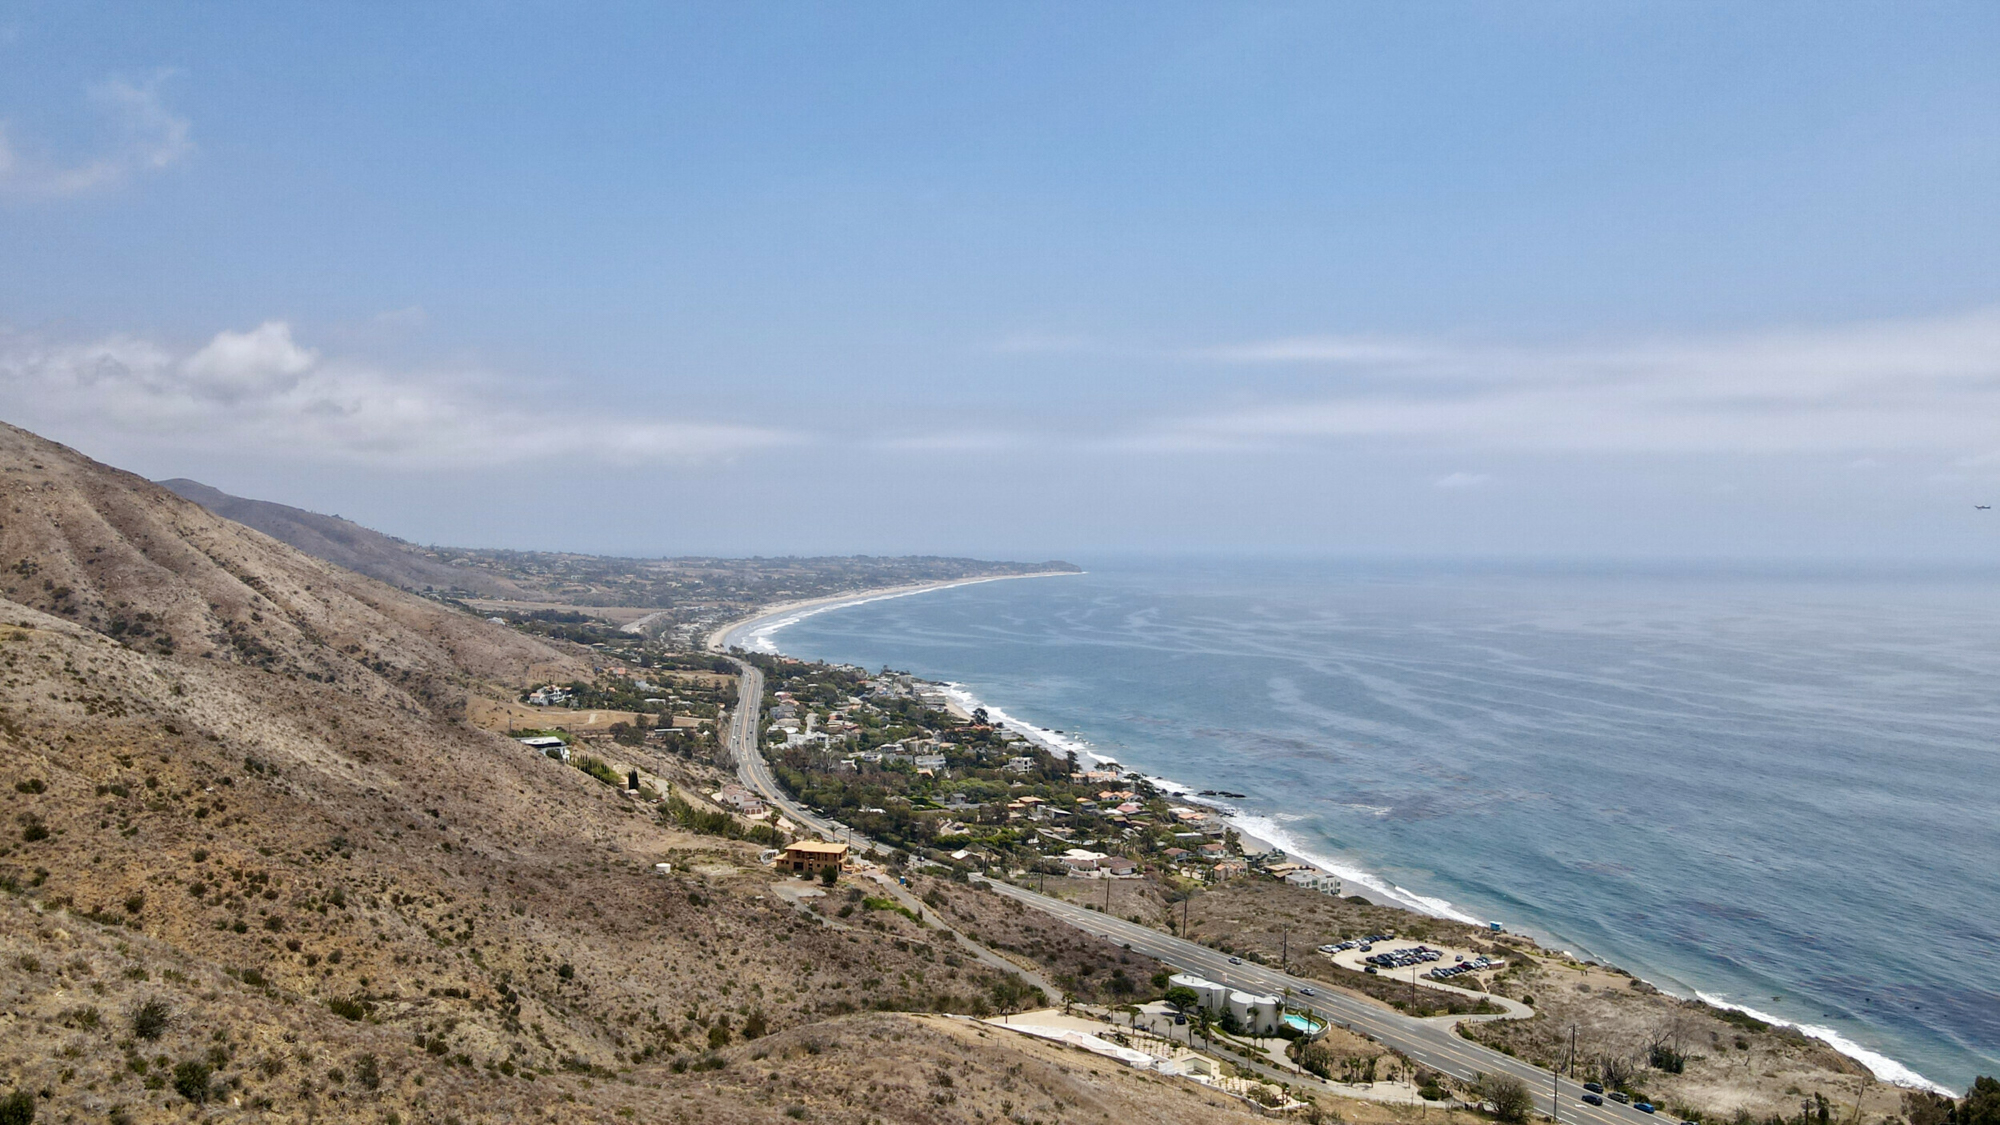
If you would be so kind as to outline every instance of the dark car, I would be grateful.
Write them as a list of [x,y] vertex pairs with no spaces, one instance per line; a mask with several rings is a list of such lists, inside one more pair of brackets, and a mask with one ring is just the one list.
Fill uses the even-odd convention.
[[1600,1095],[1593,1093],[1585,1093],[1581,1099],[1584,1103],[1595,1106],[1603,1106],[1604,1100]]
[[1604,1091],[1603,1086],[1596,1082],[1586,1082],[1583,1088],[1589,1092],[1601,1095]]
[[1364,971],[1368,974],[1378,974],[1378,970],[1376,966],[1370,965],[1365,967]]

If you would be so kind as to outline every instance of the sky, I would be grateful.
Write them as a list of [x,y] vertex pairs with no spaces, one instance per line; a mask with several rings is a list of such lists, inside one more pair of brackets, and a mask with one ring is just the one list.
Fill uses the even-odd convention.
[[946,553],[1038,558],[1149,551],[1501,557],[1869,559],[1985,563],[1999,556],[2000,432],[2000,5],[1986,4],[1129,4],[353,5],[0,3],[0,416],[122,467],[342,515],[420,542],[641,554]]

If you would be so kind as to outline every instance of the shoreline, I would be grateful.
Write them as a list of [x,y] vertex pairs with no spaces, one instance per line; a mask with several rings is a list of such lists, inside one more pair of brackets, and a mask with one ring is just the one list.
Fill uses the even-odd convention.
[[[1454,908],[1450,902],[1409,891],[1380,876],[1300,849],[1295,838],[1279,825],[1277,814],[1256,817],[1212,798],[1201,797],[1193,786],[1133,770],[1175,800],[1215,810],[1247,842],[1286,852],[1350,883],[1383,896],[1385,905],[1415,913],[1481,926],[1488,924]],[[1898,1059],[1859,1044],[1836,1029],[1790,1020],[1717,997],[1689,984],[1692,995],[1682,996],[1676,989],[1659,990],[1718,1009],[1739,1011],[1775,1026],[1788,1027],[1821,1042],[1863,1067],[1879,1081],[1893,1085],[1957,1095]],[[1032,574],[991,576],[832,596],[776,606],[725,625],[708,642],[709,651],[723,652],[732,635],[768,621],[767,632],[772,634],[808,616],[851,605],[1006,578],[1047,577],[1081,572],[1039,572]],[[967,711],[983,706],[995,726],[1002,727],[1059,756],[1070,752],[1099,764],[1127,764],[1094,752],[1086,739],[1029,723],[976,696],[961,683],[941,681],[946,694]],[[1569,952],[1522,934],[1553,954]],[[769,652],[781,651],[765,636]]]
[[768,627],[773,630],[792,624],[804,617],[842,607],[995,581],[1080,575],[1088,572],[1078,571],[1044,571],[953,579],[868,590],[862,590],[778,604],[760,609],[752,614],[722,624],[704,639],[703,650],[726,654],[735,635],[774,618],[797,614],[790,620],[772,623]]

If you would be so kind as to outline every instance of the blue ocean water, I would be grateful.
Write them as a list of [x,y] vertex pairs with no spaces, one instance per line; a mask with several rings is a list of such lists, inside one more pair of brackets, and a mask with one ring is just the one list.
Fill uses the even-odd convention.
[[1176,783],[1245,793],[1235,810],[1248,829],[1347,874],[1357,892],[1525,930],[1555,946],[1618,964],[1678,994],[1703,996],[1797,1024],[1862,1058],[1886,1078],[1963,1087],[2000,1065],[2000,577],[1450,568],[1303,562],[1125,560],[1098,564],[1087,575],[977,584],[808,615],[768,635],[783,652],[949,680],[1016,719],[1085,739],[1091,752]]

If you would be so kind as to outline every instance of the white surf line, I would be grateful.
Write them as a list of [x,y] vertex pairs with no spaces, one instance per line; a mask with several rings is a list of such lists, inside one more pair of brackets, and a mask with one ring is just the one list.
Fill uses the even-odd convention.
[[[1280,826],[1275,818],[1250,815],[1219,801],[1199,796],[1196,788],[1166,777],[1147,776],[1147,780],[1160,790],[1189,803],[1213,808],[1241,833],[1262,840],[1341,878],[1345,882],[1358,885],[1393,903],[1424,913],[1474,925],[1485,925],[1444,899],[1413,892],[1360,868],[1317,854],[1301,845],[1298,838]],[[1117,760],[1094,751],[1087,740],[1018,719],[998,706],[981,700],[961,684],[947,682],[944,690],[968,713],[983,707],[993,724],[1011,730],[1059,757],[1072,752],[1101,766]]]
[[1082,575],[1084,571],[1053,571],[1021,574],[983,576],[874,591],[862,591],[776,606],[724,626],[716,635],[718,642],[710,647],[726,650],[731,647],[743,647],[751,651],[776,654],[778,650],[772,638],[775,633],[808,617],[834,609],[989,582],[1020,579]]
[[1842,1054],[1861,1062],[1880,1080],[1898,1086],[1920,1088],[1956,1097],[1956,1092],[1925,1077],[1906,1064],[1860,1045],[1834,1029],[1792,1021],[1697,990],[1695,997],[1713,1008],[1737,1011],[1775,1026],[1791,1027],[1808,1036],[1823,1041]]

